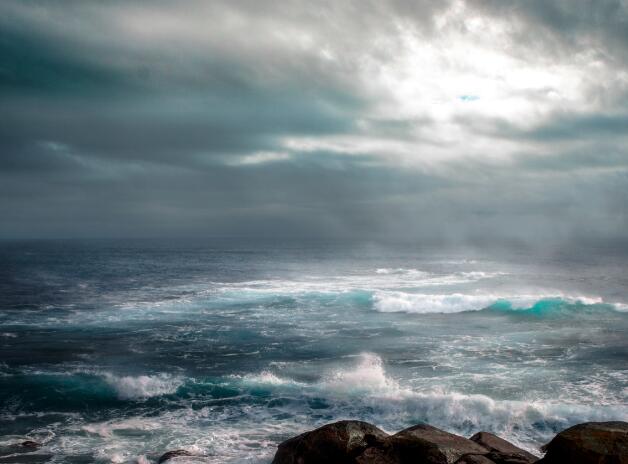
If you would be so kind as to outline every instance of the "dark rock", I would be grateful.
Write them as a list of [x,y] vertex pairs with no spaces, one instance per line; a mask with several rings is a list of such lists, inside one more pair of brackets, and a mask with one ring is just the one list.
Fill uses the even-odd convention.
[[312,431],[304,433],[281,443],[273,460],[272,464],[353,464],[358,456],[362,454],[365,449],[381,443],[388,435],[373,425],[359,421],[342,421],[329,424]]
[[185,456],[193,456],[193,454],[185,450],[177,450],[169,451],[165,453],[158,459],[157,463],[160,464],[176,457]]
[[502,453],[493,451],[486,455],[490,460],[496,464],[528,464],[533,463],[538,461],[538,458],[531,459],[518,453]]
[[355,460],[356,464],[397,464],[398,462],[396,458],[388,453],[385,447],[379,448],[372,447],[368,448],[359,456]]
[[394,456],[400,464],[420,462],[424,464],[453,464],[465,455],[483,455],[489,453],[486,448],[468,439],[449,433],[428,425],[416,425],[391,436],[385,443],[389,456]]
[[496,464],[491,460],[483,455],[465,455],[456,462],[456,464]]
[[491,453],[488,457],[497,464],[527,464],[536,462],[539,458],[505,440],[493,434],[486,432],[478,432],[469,439],[488,449]]
[[37,449],[41,447],[42,446],[40,443],[30,440],[26,440],[20,443],[20,445],[24,448],[31,449]]
[[539,464],[562,464],[567,463],[590,464],[628,464],[628,422],[592,422],[576,425],[561,432],[541,449],[546,452],[546,456],[537,463]]

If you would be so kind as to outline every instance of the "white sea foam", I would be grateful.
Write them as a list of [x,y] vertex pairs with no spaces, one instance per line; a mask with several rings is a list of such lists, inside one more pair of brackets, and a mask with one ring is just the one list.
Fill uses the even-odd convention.
[[[374,353],[363,353],[346,364],[346,358],[342,360],[343,367],[330,367],[320,380],[309,383],[298,382],[283,374],[286,365],[277,365],[278,372],[263,371],[259,374],[229,378],[229,382],[234,381],[251,386],[262,384],[275,391],[269,398],[292,398],[296,400],[274,405],[228,404],[166,410],[155,416],[120,419],[84,425],[85,434],[63,433],[67,438],[55,445],[64,448],[50,450],[58,454],[90,453],[97,449],[96,457],[104,462],[120,459],[124,462],[145,463],[144,456],[171,449],[186,449],[198,455],[197,462],[229,464],[244,462],[270,462],[278,441],[339,418],[356,418],[371,422],[390,432],[395,432],[409,425],[424,422],[466,436],[480,430],[489,430],[534,452],[560,429],[576,423],[592,420],[628,420],[628,407],[620,405],[579,404],[546,400],[519,401],[495,399],[485,395],[463,393],[432,388],[421,390],[403,383],[387,372],[384,361]],[[324,415],[311,409],[310,400],[325,399]]]
[[468,271],[459,271],[447,273],[438,273],[412,268],[381,267],[369,271],[334,275],[302,275],[297,278],[287,278],[263,279],[234,282],[206,281],[202,283],[181,285],[172,289],[173,294],[179,294],[178,298],[171,295],[165,300],[129,301],[115,303],[121,309],[143,309],[141,313],[134,311],[115,312],[110,315],[111,320],[136,317],[147,318],[179,313],[182,309],[189,310],[202,310],[205,306],[199,303],[209,301],[223,301],[239,303],[286,297],[307,301],[324,295],[341,297],[354,292],[404,291],[409,288],[420,289],[437,288],[450,289],[453,293],[458,287],[482,281],[487,281],[506,274],[502,272],[495,272],[479,269]]
[[612,303],[612,304],[617,311],[624,312],[628,312],[628,305],[627,303],[615,302],[616,303]]
[[[515,400],[498,400],[482,394],[467,394],[433,387],[426,390],[418,391],[403,385],[386,373],[383,360],[373,353],[362,353],[352,367],[332,369],[317,382],[310,384],[301,384],[301,393],[306,396],[324,397],[331,403],[334,417],[362,417],[363,411],[370,411],[367,419],[393,431],[407,425],[422,421],[460,434],[470,434],[480,430],[492,431],[531,450],[540,443],[546,441],[560,429],[581,422],[601,420],[628,420],[628,407],[624,404],[585,404],[574,402],[542,399],[529,401]],[[296,384],[292,380],[272,375],[272,385],[279,387]]]
[[183,379],[164,374],[152,376],[145,375],[135,376],[117,376],[109,373],[105,373],[104,378],[109,385],[114,388],[119,398],[124,399],[139,399],[175,393],[179,387],[183,384]]
[[571,303],[581,303],[587,305],[605,303],[600,297],[580,296],[574,296],[557,293],[551,294],[524,294],[514,295],[486,293],[478,293],[466,294],[462,293],[440,294],[414,293],[398,291],[377,291],[373,293],[373,308],[380,312],[400,312],[421,314],[434,313],[454,313],[484,309],[500,301],[508,301],[514,310],[529,308],[541,299],[559,299]]
[[113,437],[116,432],[121,431],[127,431],[131,430],[136,431],[152,431],[161,429],[164,425],[157,420],[144,418],[130,418],[126,419],[87,424],[82,427],[85,432],[105,438]]
[[[497,400],[485,395],[432,390],[425,392],[414,392],[400,396],[395,400],[388,399],[381,407],[382,411],[375,411],[385,416],[396,417],[398,421],[412,421],[421,420],[435,426],[465,434],[470,434],[480,430],[488,430],[529,448],[534,444],[547,440],[559,429],[581,422],[617,419],[625,421],[628,417],[628,408],[624,405],[596,405],[574,404],[557,401],[539,400],[533,401]],[[372,398],[366,402],[373,402],[376,408],[380,403]]]
[[234,375],[229,377],[240,380],[244,383],[249,384],[255,384],[277,386],[283,385],[288,386],[288,385],[297,386],[305,386],[307,385],[289,378],[283,378],[269,371],[263,371],[258,374]]
[[379,268],[374,272],[381,275],[395,275],[393,274],[402,275],[407,275],[416,277],[419,276],[427,276],[431,275],[427,272],[416,269],[398,268]]
[[371,353],[364,353],[359,356],[358,364],[350,369],[336,369],[325,376],[318,386],[322,389],[343,393],[376,393],[384,396],[397,395],[401,391],[399,385],[393,380],[386,376],[382,359],[378,356]]
[[257,280],[229,283],[211,282],[212,290],[208,293],[228,297],[249,297],[275,295],[299,295],[313,293],[341,293],[359,290],[367,291],[378,290],[391,290],[410,287],[427,287],[456,285],[470,283],[503,275],[501,272],[474,271],[468,272],[458,272],[447,274],[436,274],[416,269],[396,268],[378,268],[371,274],[353,274],[332,276],[306,276],[295,280],[281,279]]
[[[500,299],[499,295],[487,294],[463,294],[459,293],[443,294],[410,293],[397,291],[376,291],[373,296],[374,307],[377,311],[384,312],[401,312],[422,314],[427,313],[452,313],[486,308]],[[537,299],[532,297],[527,302],[531,304]]]

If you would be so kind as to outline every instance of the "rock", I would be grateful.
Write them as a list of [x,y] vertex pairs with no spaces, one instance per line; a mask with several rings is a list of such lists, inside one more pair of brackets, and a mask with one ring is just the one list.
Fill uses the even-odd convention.
[[398,463],[397,459],[393,456],[389,454],[385,448],[378,448],[372,447],[368,448],[359,456],[355,460],[356,464],[396,464]]
[[382,442],[388,435],[373,425],[359,421],[339,421],[302,434],[280,443],[272,464],[354,464],[355,460],[367,448]]
[[175,450],[169,451],[165,453],[158,459],[157,463],[160,464],[165,462],[176,457],[185,456],[193,456],[193,454],[185,450],[179,449],[180,450]]
[[485,456],[496,464],[528,464],[533,463],[538,461],[538,457],[531,460],[529,458],[518,453],[509,453],[491,452]]
[[495,435],[488,432],[478,432],[469,439],[472,440],[490,451],[488,457],[497,464],[527,464],[536,462],[539,458],[505,440]]
[[41,447],[42,446],[40,443],[30,440],[26,440],[20,443],[20,445],[24,448],[31,449],[37,449]]
[[453,464],[465,455],[484,455],[490,451],[471,440],[449,433],[428,425],[417,425],[401,431],[385,441],[389,456],[393,455],[399,464],[419,462],[423,464]]
[[456,462],[456,464],[496,464],[491,460],[483,455],[465,455]]
[[[468,439],[443,431],[428,425],[417,425],[390,436],[374,426],[360,421],[341,421],[305,433],[280,444],[272,464],[309,464],[313,463],[332,464],[533,464],[628,464],[628,422],[616,422],[585,423],[570,428],[558,434],[543,450],[547,454],[540,461],[532,454],[488,432],[480,432]],[[163,455],[159,462],[166,461]]]
[[546,452],[546,456],[537,463],[539,464],[560,464],[567,463],[590,464],[628,464],[628,422],[592,422],[576,425],[561,432],[541,449]]

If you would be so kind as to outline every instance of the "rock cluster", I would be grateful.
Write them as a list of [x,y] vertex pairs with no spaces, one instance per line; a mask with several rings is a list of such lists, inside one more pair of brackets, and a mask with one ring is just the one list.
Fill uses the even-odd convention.
[[272,464],[440,464],[535,464],[628,464],[628,422],[585,423],[568,429],[560,433],[541,450],[547,453],[542,459],[489,432],[480,432],[467,439],[424,424],[416,425],[390,436],[373,425],[358,421],[340,421],[294,437],[280,444]]

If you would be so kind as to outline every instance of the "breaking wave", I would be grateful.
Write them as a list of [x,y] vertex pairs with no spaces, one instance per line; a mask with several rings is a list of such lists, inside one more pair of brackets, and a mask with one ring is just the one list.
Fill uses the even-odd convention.
[[561,430],[576,423],[600,420],[628,420],[628,405],[602,404],[588,404],[543,400],[528,401],[495,399],[483,394],[466,394],[434,388],[424,391],[416,391],[409,387],[401,385],[386,373],[383,359],[372,353],[362,353],[353,366],[343,369],[333,369],[325,374],[320,381],[309,384],[301,383],[266,372],[256,377],[248,377],[248,381],[253,381],[274,388],[288,388],[294,393],[294,387],[298,385],[300,394],[312,398],[325,398],[336,417],[357,417],[371,421],[391,431],[398,430],[403,426],[423,422],[454,432],[468,435],[484,429],[497,433],[531,450],[538,444],[548,439]]
[[185,384],[184,379],[166,374],[129,376],[119,376],[111,373],[91,372],[80,370],[72,370],[64,372],[26,371],[13,370],[5,373],[0,391],[3,396],[10,399],[20,398],[20,404],[36,407],[46,411],[68,411],[99,407],[119,407],[121,402],[132,401],[142,401],[163,396],[176,394],[178,389]]
[[411,293],[395,291],[375,291],[372,298],[374,310],[385,313],[400,312],[418,314],[441,313],[458,313],[468,311],[491,310],[504,312],[509,311],[515,311],[520,314],[528,314],[545,315],[569,312],[580,310],[605,310],[614,309],[618,311],[623,311],[623,305],[606,303],[601,298],[591,297],[586,297],[527,295],[520,295],[511,297],[495,294],[466,294],[460,293],[440,294]]
[[163,374],[152,376],[147,375],[131,376],[116,376],[107,372],[104,377],[107,383],[116,391],[118,398],[125,400],[134,399],[141,399],[170,394],[174,394],[183,383],[182,379]]

